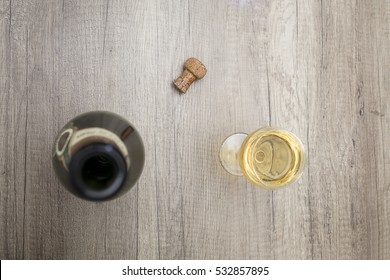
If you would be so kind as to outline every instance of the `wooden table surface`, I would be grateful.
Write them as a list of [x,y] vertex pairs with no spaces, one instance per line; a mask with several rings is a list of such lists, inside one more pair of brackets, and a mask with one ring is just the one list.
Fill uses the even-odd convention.
[[[390,1],[283,0],[154,1],[0,0],[0,259],[348,259],[390,259]],[[105,203],[86,202],[71,195],[58,183],[51,164],[52,143],[60,128],[71,118],[81,113],[98,109],[112,111],[124,116],[137,127],[143,138],[146,150],[146,166],[136,187],[119,199]],[[278,126],[293,131],[302,139],[308,154],[308,164],[301,179],[291,187],[273,192],[254,187],[242,177],[233,177],[223,171],[218,160],[218,149],[224,138],[235,132],[249,132],[266,125]],[[187,94],[180,96],[171,83],[181,73],[184,61],[191,56],[199,58],[209,70],[203,79],[194,83]]]

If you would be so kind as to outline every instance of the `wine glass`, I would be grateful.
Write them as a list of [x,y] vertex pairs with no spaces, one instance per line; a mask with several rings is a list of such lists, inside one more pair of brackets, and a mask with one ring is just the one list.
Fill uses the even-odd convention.
[[243,133],[236,133],[226,138],[220,148],[219,155],[220,161],[224,169],[229,173],[233,175],[239,176],[243,175],[253,184],[264,189],[273,190],[279,189],[296,181],[302,174],[306,161],[306,154],[302,143],[297,136],[287,130],[271,127],[263,127],[249,134]]

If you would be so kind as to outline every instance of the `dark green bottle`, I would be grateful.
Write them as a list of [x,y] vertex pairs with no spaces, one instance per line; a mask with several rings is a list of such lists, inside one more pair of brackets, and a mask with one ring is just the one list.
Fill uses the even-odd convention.
[[73,119],[65,125],[56,138],[53,151],[53,165],[56,173],[61,182],[70,192],[79,197],[84,199],[98,201],[108,200],[119,197],[133,187],[139,178],[143,169],[145,157],[144,147],[141,137],[132,124],[120,116],[109,112],[101,111],[95,111],[80,115]]

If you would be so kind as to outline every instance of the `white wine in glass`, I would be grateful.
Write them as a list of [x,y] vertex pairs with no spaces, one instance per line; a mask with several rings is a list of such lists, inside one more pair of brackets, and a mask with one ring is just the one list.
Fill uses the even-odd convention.
[[244,133],[237,133],[232,135],[225,139],[220,149],[220,160],[222,165],[226,171],[233,175],[244,175],[252,184],[265,189],[273,190],[281,188],[295,182],[302,174],[306,159],[306,155],[301,141],[291,132],[281,129],[269,127],[265,127],[257,130],[248,135]]

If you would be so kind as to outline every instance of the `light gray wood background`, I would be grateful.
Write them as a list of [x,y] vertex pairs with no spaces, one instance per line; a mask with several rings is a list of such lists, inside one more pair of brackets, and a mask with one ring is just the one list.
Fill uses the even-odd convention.
[[[152,1],[0,0],[0,259],[347,259],[390,259],[390,1],[284,0]],[[71,117],[98,108],[122,114],[137,127],[143,137],[147,151],[144,173],[136,187],[119,199],[105,203],[93,203],[80,200],[66,191],[55,177],[51,164],[51,145],[59,130]],[[288,188],[273,192],[253,187],[241,177],[230,176],[221,168],[217,158],[219,146],[225,137],[235,132],[249,132],[268,124],[291,130],[301,138],[308,152],[308,166],[299,182]],[[181,72],[183,63],[190,55],[201,59],[209,70],[204,79],[193,84],[186,95],[179,95],[171,83]]]

